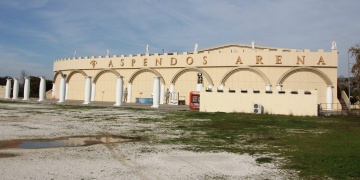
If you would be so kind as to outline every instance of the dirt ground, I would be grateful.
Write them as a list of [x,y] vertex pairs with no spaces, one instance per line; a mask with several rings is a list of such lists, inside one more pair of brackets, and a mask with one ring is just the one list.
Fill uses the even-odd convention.
[[[279,169],[277,165],[272,163],[259,164],[255,161],[257,157],[246,154],[235,154],[223,152],[217,153],[184,151],[180,145],[165,145],[152,142],[150,138],[146,140],[129,142],[96,144],[88,146],[43,148],[37,149],[8,148],[0,147],[0,179],[103,179],[212,179],[293,179],[294,175],[287,171]],[[157,124],[141,123],[136,119],[159,116],[156,111],[148,110],[137,111],[118,108],[92,109],[88,110],[76,109],[60,109],[54,105],[44,104],[0,103],[0,141],[24,139],[48,139],[75,136],[111,135],[134,136],[134,130],[149,129],[157,129]],[[150,134],[137,134],[143,136],[156,137],[161,136],[161,130],[155,131]],[[102,117],[97,119],[92,117]]]

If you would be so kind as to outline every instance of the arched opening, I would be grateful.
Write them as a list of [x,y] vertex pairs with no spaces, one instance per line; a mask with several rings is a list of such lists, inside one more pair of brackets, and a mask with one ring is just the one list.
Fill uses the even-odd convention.
[[92,89],[96,89],[95,90],[93,97],[94,97],[94,101],[107,101],[111,102],[115,101],[116,85],[117,81],[117,77],[121,76],[118,72],[112,69],[105,69],[100,71],[100,72],[96,74],[93,80],[93,85],[94,83],[96,87]]
[[[189,104],[189,93],[196,90],[198,75],[196,74],[201,73],[202,73],[203,77],[203,85],[204,85],[206,89],[210,84],[211,88],[214,85],[212,80],[208,73],[204,70],[199,68],[193,67],[189,67],[191,68],[185,68],[177,72],[171,81],[171,84],[174,85],[174,91],[175,93],[179,93],[179,100],[185,100],[185,104]],[[188,85],[191,84],[191,86]]]
[[121,76],[116,70],[112,69],[104,69],[102,70],[95,75],[93,79],[93,83],[96,83],[98,79],[102,74],[107,73],[111,73],[118,77]]
[[53,86],[54,90],[54,97],[52,98],[56,99],[59,99],[59,93],[60,83],[61,77],[63,74],[63,72],[61,71],[56,71],[54,75],[53,81],[54,87]]
[[184,74],[184,73],[191,72],[202,73],[202,74],[205,78],[209,84],[213,86],[214,84],[211,77],[210,76],[207,72],[202,69],[194,67],[188,67],[190,68],[185,68],[176,73],[174,77],[172,78],[171,83],[174,84],[177,82],[178,78]]
[[54,75],[53,82],[54,83],[56,82],[56,78],[57,80],[59,75],[63,75],[62,71],[56,71]]
[[270,80],[267,78],[265,74],[258,69],[254,67],[246,66],[242,67],[236,67],[230,70],[221,78],[220,85],[225,86],[229,89],[235,90],[246,89],[255,89],[260,90],[265,89],[265,86],[271,86]]
[[[327,103],[327,98],[329,92],[328,88],[333,86],[333,84],[330,79],[326,74],[319,70],[315,68],[311,67],[296,67],[291,69],[286,72],[278,79],[277,84],[283,85],[283,89],[296,90],[306,90],[304,91],[312,90],[316,89],[318,92],[318,103]],[[332,93],[332,97],[337,93]]]
[[282,75],[279,79],[277,83],[278,84],[283,84],[284,81],[290,76],[296,73],[301,72],[310,72],[317,75],[323,79],[328,86],[332,86],[333,84],[330,79],[326,74],[319,70],[315,68],[311,67],[296,67],[294,68],[289,70]]
[[165,82],[164,79],[161,74],[157,71],[153,69],[148,68],[144,68],[138,70],[131,75],[128,82],[132,86],[128,89],[130,95],[128,96],[129,100],[129,102],[135,102],[137,97],[138,98],[152,98],[154,78],[152,77],[160,77],[160,79],[161,85],[165,86]]
[[83,100],[84,98],[83,93],[84,95],[85,89],[85,78],[87,75],[84,71],[80,70],[72,70],[67,77],[66,82],[68,84],[67,99],[74,100]]
[[77,74],[81,74],[84,78],[85,77],[88,75],[82,70],[72,70],[68,75],[66,81],[66,83],[70,83],[69,82],[73,75],[79,73]]
[[143,68],[145,69],[140,69],[135,72],[130,78],[128,82],[130,83],[134,83],[133,82],[137,76],[143,73],[148,72],[153,74],[158,77],[160,77],[160,82],[165,85],[165,83],[164,79],[161,74],[157,71],[153,69],[147,68]]

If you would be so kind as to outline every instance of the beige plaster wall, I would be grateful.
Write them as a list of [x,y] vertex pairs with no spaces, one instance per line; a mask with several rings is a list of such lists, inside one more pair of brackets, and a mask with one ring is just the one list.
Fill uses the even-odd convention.
[[269,114],[296,115],[294,116],[317,116],[317,91],[311,91],[311,95],[305,95],[303,91],[298,91],[299,94],[293,94],[292,95],[290,91],[286,91],[285,94],[280,94],[276,92],[269,94],[262,92],[258,93],[253,93],[253,91],[248,91],[248,93],[242,93],[238,91],[234,93],[230,93],[226,91],[221,93],[217,92],[209,92],[201,91],[200,95],[201,99],[200,107],[200,111],[207,112],[234,112],[253,113],[254,108],[254,104],[261,104],[263,107],[264,113]]
[[[67,99],[78,100],[84,100],[85,84],[85,79],[83,75],[78,73],[76,73],[71,77],[71,81],[68,82],[68,94]],[[84,96],[81,96],[82,95]]]
[[[179,54],[175,53],[171,55],[166,54],[162,55],[157,54],[151,55],[141,55],[139,54],[135,56],[131,55],[127,56],[108,56],[68,58],[68,59],[55,60],[53,70],[56,71],[67,69],[89,69],[118,68],[145,68],[150,67],[154,68],[159,67],[165,68],[168,67],[207,67],[246,66],[255,66],[260,67],[265,66],[284,67],[288,66],[292,67],[299,66],[332,67],[337,67],[338,64],[337,59],[337,51],[327,52],[322,51],[312,52],[305,50],[301,52],[295,51],[286,52],[282,51],[256,50],[247,50],[243,52],[231,53],[226,53],[210,52],[206,51],[202,53],[192,54],[187,53]],[[301,61],[298,61],[298,57],[304,61],[304,65]],[[281,61],[278,61],[278,56],[281,56]]]
[[46,91],[45,95],[46,99],[52,99],[53,98],[52,95],[52,90],[48,90],[50,91]]
[[1,98],[5,98],[5,96],[6,86],[0,86],[0,96]]
[[[108,72],[109,73],[105,73],[101,76],[99,78],[97,81],[96,86],[95,101],[115,101],[115,93],[117,77],[113,74]],[[85,84],[85,80],[84,83],[82,84]]]
[[[165,83],[165,89],[170,88],[173,78],[178,76],[175,86],[175,92],[179,92],[188,105],[189,92],[196,88],[198,70],[202,70],[208,74],[210,78],[209,80],[204,77],[203,88],[208,87],[211,79],[214,84],[213,90],[219,88],[223,77],[232,69],[247,67],[254,68],[263,73],[270,82],[272,90],[276,92],[276,86],[279,79],[282,76],[288,71],[296,67],[303,67],[314,68],[319,71],[324,73],[330,80],[333,86],[333,103],[339,103],[336,96],[338,55],[336,49],[329,52],[321,50],[316,51],[273,48],[258,47],[253,50],[250,46],[230,45],[226,45],[193,53],[149,54],[144,55],[112,56],[82,57],[54,60],[55,98],[59,98],[59,90],[60,74],[69,74],[75,70],[81,70],[88,76],[92,76],[94,81],[95,77],[102,71],[110,69],[115,71],[122,76],[124,76],[124,88],[128,86],[130,79],[136,71],[140,70],[149,69],[155,71],[161,75]],[[318,90],[318,98],[317,103],[326,103],[326,89],[327,85],[323,78],[310,71],[298,72],[293,74],[286,79],[283,84],[283,90]],[[244,89],[254,89],[265,90],[266,82],[257,74],[248,70],[241,70],[231,75],[224,85],[224,90],[233,89],[237,90]],[[95,100],[104,101],[115,101],[115,96],[116,74],[109,71],[100,75],[96,83],[96,96]],[[149,72],[143,72],[136,77],[132,83],[132,102],[135,102],[135,97],[151,97],[153,78],[156,74]],[[68,81],[68,99],[77,99],[82,100],[84,96],[85,79],[81,73],[75,73]],[[197,68],[179,75],[178,73],[187,68]]]

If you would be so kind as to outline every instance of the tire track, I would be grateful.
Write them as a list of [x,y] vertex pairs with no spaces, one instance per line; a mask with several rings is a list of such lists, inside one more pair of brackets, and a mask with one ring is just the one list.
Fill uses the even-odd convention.
[[162,178],[154,174],[144,174],[140,168],[140,164],[136,163],[136,159],[137,155],[135,151],[134,154],[135,158],[133,158],[130,156],[122,152],[120,148],[118,148],[118,144],[104,144],[105,146],[109,151],[114,159],[116,160],[122,165],[126,168],[128,169],[127,173],[132,173],[136,176],[143,180],[162,179]]

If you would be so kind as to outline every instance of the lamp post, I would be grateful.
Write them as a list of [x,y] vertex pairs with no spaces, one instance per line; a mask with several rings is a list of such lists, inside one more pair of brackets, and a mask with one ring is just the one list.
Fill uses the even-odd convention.
[[200,91],[202,87],[203,81],[203,77],[202,73],[198,73],[197,75],[198,77],[196,89],[196,91]]
[[350,97],[351,99],[350,90],[351,85],[350,74],[350,59],[349,61],[350,58],[349,57],[350,51],[348,51],[348,87],[349,101],[349,107],[348,108],[350,112],[351,110],[351,102]]
[[199,73],[197,74],[198,78],[198,84],[202,84],[203,82],[203,80],[202,73]]

